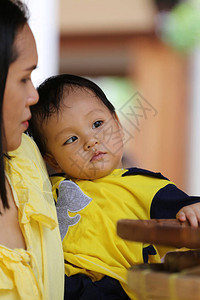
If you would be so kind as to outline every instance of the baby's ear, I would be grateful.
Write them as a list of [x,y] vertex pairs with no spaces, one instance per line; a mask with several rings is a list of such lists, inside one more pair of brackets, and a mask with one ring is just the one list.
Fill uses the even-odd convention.
[[113,114],[113,117],[117,124],[121,132],[122,138],[124,138],[124,133],[123,128],[119,119],[118,115],[117,115],[115,111]]
[[55,171],[59,173],[63,172],[59,165],[55,159],[52,154],[47,153],[43,155],[43,157],[46,163],[50,165],[51,167],[55,169]]
[[121,123],[117,114],[116,113],[115,111],[113,114],[112,114],[114,119],[118,124],[119,127],[122,127]]

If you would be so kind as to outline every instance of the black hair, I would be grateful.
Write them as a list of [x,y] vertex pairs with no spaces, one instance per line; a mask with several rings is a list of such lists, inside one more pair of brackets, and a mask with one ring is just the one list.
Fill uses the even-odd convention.
[[44,81],[38,88],[39,99],[38,103],[30,108],[31,109],[32,117],[29,124],[28,134],[32,136],[39,148],[42,155],[46,154],[46,142],[45,138],[42,133],[41,124],[47,120],[51,115],[55,113],[59,113],[63,100],[63,95],[65,95],[75,88],[80,88],[87,89],[93,92],[96,97],[101,100],[103,104],[107,107],[112,114],[116,113],[113,105],[109,101],[104,93],[99,86],[90,80],[76,75],[68,74],[62,74],[60,75],[52,76]]
[[[9,208],[6,191],[5,182],[5,171],[4,162],[5,156],[8,157],[6,153],[6,144],[4,127],[3,120],[3,113],[2,111],[4,94],[8,72],[10,64],[16,60],[18,56],[17,50],[14,43],[18,33],[28,21],[28,11],[25,5],[20,1],[16,0],[0,0],[0,194],[2,202],[4,209]],[[3,147],[3,139],[4,141],[4,150]]]

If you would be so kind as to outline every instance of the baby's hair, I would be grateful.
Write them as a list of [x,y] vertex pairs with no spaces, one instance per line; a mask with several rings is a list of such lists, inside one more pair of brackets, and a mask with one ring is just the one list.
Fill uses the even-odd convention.
[[73,91],[77,89],[86,89],[92,91],[97,98],[108,108],[112,115],[115,113],[115,109],[113,105],[109,101],[104,93],[99,86],[90,80],[83,77],[78,76],[69,74],[62,74],[60,75],[53,76],[45,80],[37,89],[39,94],[39,100],[37,104],[31,107],[32,117],[30,121],[30,125],[28,130],[28,134],[33,137],[40,150],[41,154],[43,155],[47,152],[46,145],[46,140],[41,128],[44,121],[48,121],[48,118],[53,114],[58,114],[62,106],[63,102],[63,97],[70,94]]

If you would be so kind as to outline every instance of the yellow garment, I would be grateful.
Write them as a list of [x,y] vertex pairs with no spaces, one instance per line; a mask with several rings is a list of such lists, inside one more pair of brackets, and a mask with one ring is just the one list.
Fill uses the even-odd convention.
[[[76,210],[77,199],[74,200],[73,210],[68,209],[66,212],[72,218],[78,214],[80,217],[79,221],[74,224],[70,225],[67,233],[63,241],[64,257],[66,261],[65,270],[67,276],[71,276],[80,273],[86,274],[95,281],[100,280],[105,274],[120,281],[122,286],[131,299],[136,299],[129,290],[127,286],[127,270],[132,266],[136,264],[143,263],[142,250],[146,245],[139,243],[121,239],[116,233],[116,224],[119,219],[150,219],[150,209],[152,200],[157,192],[171,182],[164,179],[158,179],[148,176],[122,176],[127,170],[116,169],[110,175],[94,180],[74,180],[84,193],[91,198],[91,202],[87,205],[80,209],[80,205]],[[53,196],[57,199],[56,191],[61,183],[65,178],[56,176],[51,178],[53,185]],[[158,251],[156,255],[150,255],[149,262],[153,263],[160,262],[160,254]],[[163,252],[166,253],[166,249],[161,247]]]
[[0,244],[0,299],[13,300],[19,299],[26,300],[59,300],[63,299],[64,287],[64,275],[63,254],[54,202],[51,192],[51,187],[43,160],[35,144],[30,137],[23,134],[21,146],[15,151],[9,153],[11,160],[6,160],[6,175],[10,183],[18,211],[18,216],[19,222],[25,241],[27,249],[10,249]]

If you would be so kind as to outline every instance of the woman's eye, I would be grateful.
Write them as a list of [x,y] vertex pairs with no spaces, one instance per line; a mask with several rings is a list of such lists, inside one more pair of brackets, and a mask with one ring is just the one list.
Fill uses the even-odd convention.
[[103,122],[104,121],[97,120],[99,121],[94,122],[93,126],[91,127],[93,128],[97,128],[101,126]]
[[23,78],[21,81],[22,83],[26,83],[30,80],[29,76],[28,78]]
[[72,143],[78,139],[76,136],[73,136],[67,140],[66,141],[64,144],[64,145]]

